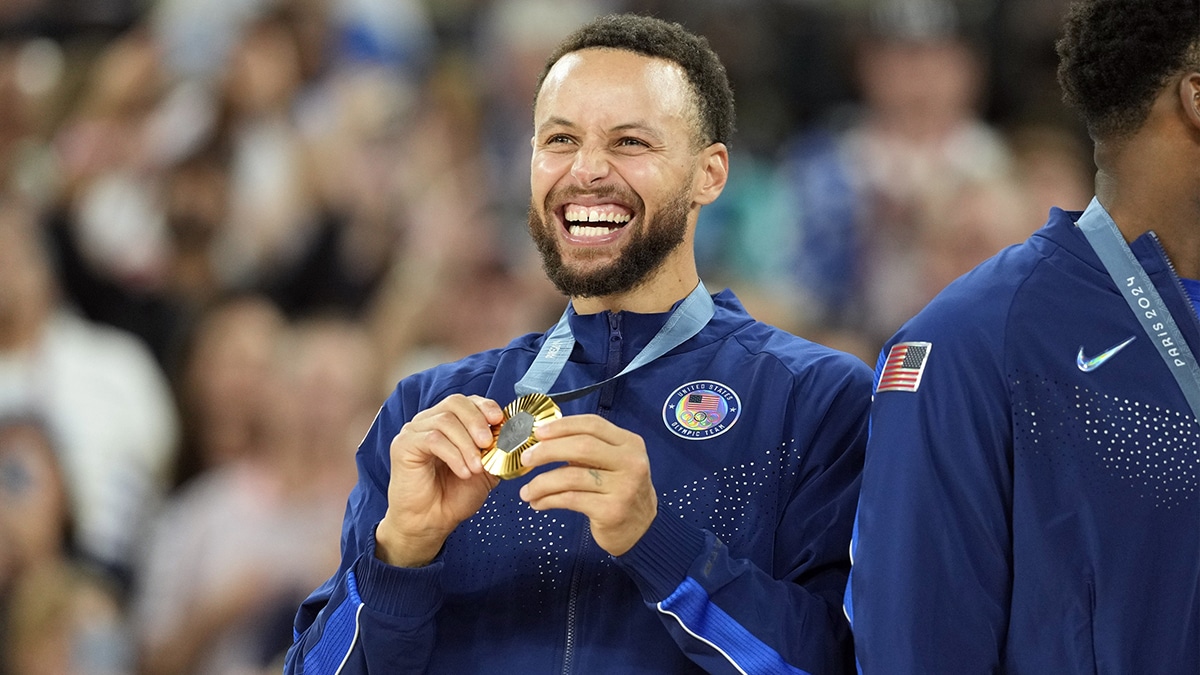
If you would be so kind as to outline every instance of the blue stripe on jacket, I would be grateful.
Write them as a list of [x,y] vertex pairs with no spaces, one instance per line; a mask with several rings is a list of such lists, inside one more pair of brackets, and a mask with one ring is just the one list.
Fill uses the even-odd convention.
[[776,651],[757,638],[711,601],[706,591],[697,581],[688,576],[672,594],[658,604],[658,610],[676,618],[684,630],[710,645],[719,652],[742,673],[778,673],[790,675],[811,675],[786,663]]
[[350,571],[347,575],[348,594],[346,598],[329,617],[319,642],[304,658],[304,672],[323,673],[332,673],[338,670],[353,645],[358,633],[357,613],[363,603],[359,595],[354,572]]

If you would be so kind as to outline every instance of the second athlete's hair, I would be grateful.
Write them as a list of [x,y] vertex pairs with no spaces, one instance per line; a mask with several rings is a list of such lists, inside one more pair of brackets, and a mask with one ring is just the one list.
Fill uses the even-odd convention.
[[1155,98],[1172,76],[1187,68],[1200,69],[1200,52],[1196,49],[1200,34],[1200,3],[1196,0],[1081,0],[1072,5],[1066,18],[1064,33],[1056,44],[1060,60],[1058,76],[1066,101],[1080,112],[1092,137],[1097,140],[1120,138],[1138,130],[1145,121]]

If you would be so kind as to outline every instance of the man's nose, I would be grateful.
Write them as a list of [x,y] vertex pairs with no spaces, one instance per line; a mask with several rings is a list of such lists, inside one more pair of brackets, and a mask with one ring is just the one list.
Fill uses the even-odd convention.
[[582,186],[591,185],[605,178],[609,174],[610,166],[606,152],[602,148],[589,145],[580,148],[574,159],[571,169],[571,174]]

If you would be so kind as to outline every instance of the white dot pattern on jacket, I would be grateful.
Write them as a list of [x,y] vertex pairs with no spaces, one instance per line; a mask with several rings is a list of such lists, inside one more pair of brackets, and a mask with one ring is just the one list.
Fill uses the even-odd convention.
[[[1130,398],[1105,394],[1082,387],[1034,376],[1014,380],[1014,429],[1017,436],[1017,447],[1050,463],[1051,470],[1067,470],[1068,465],[1083,473],[1096,471],[1119,480],[1124,490],[1151,500],[1156,507],[1171,508],[1196,498],[1200,479],[1200,424],[1182,411],[1169,410]],[[1084,462],[1086,456],[1093,458],[1093,462]]]

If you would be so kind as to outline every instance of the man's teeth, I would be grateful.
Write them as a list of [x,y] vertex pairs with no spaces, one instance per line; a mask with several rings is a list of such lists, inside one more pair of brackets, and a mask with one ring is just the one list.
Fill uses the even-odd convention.
[[627,224],[632,218],[632,214],[626,213],[611,206],[589,207],[574,205],[566,208],[564,215],[567,227],[572,236],[581,237],[597,237],[609,234],[613,230]]
[[632,217],[631,214],[616,212],[604,209],[591,209],[583,207],[569,207],[564,214],[566,219],[570,223],[595,222],[605,222],[620,225],[624,224],[630,221]]
[[572,236],[581,237],[594,237],[606,235],[611,231],[608,227],[598,227],[578,225],[570,225],[569,230]]

